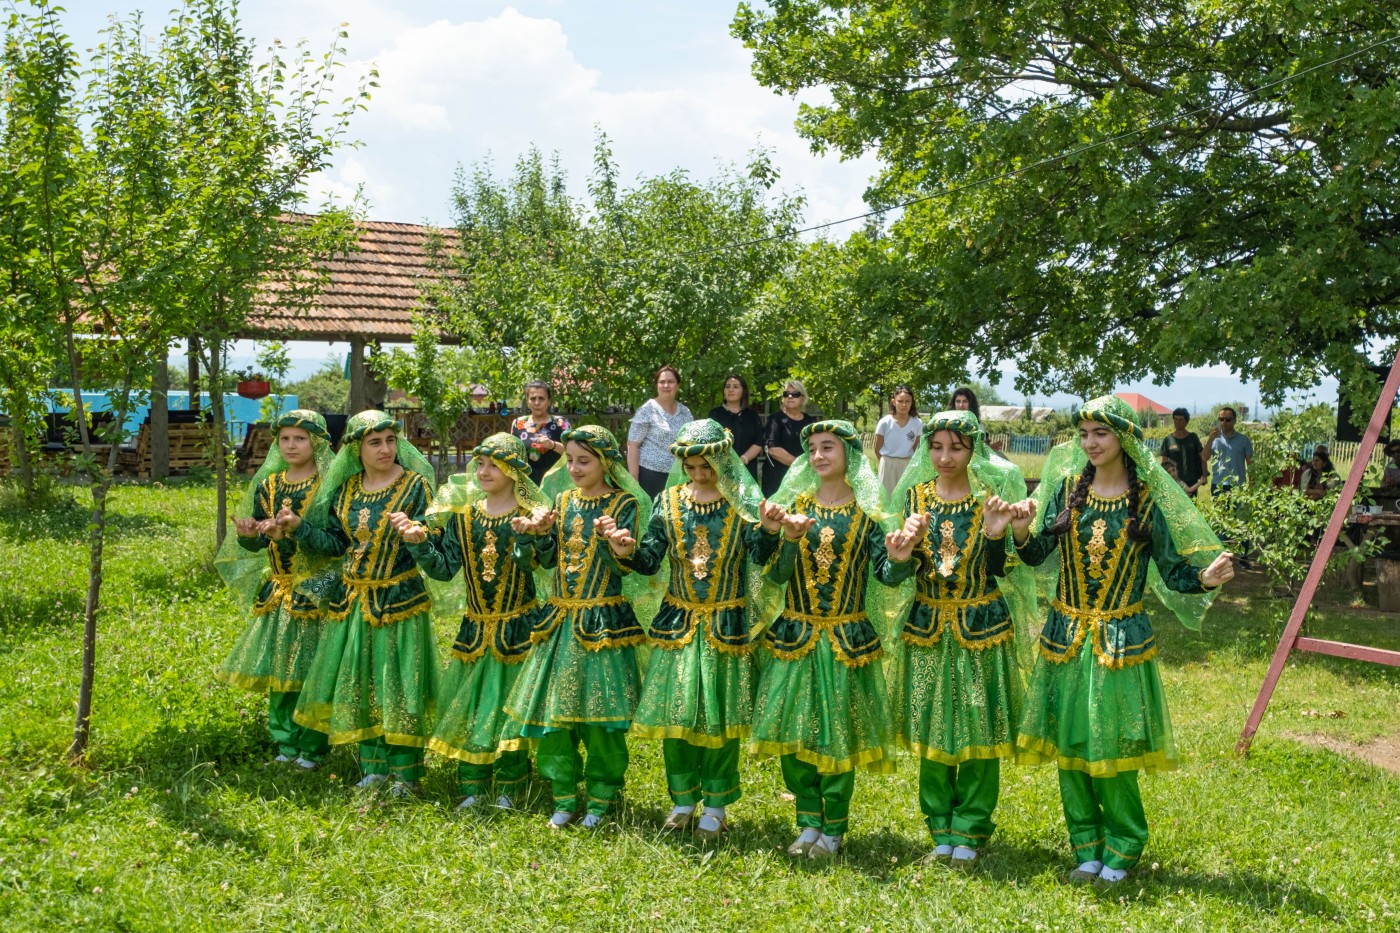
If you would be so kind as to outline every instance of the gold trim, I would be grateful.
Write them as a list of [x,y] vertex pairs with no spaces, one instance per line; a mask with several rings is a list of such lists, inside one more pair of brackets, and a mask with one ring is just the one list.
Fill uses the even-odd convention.
[[604,606],[621,605],[627,603],[627,598],[621,595],[586,598],[574,598],[558,596],[552,596],[546,601],[546,606],[570,611],[591,609]]
[[723,748],[729,741],[746,739],[751,731],[750,725],[727,726],[720,736],[696,732],[686,727],[673,725],[661,726],[640,723],[634,721],[629,730],[631,734],[643,739],[652,740],[679,739],[697,747],[712,748]]
[[863,749],[853,756],[843,759],[838,759],[811,751],[800,743],[781,743],[762,740],[751,740],[746,748],[750,754],[757,757],[769,757],[793,755],[802,761],[815,766],[820,774],[839,774],[859,769],[879,773],[894,773],[895,761],[882,747]]
[[1162,752],[1151,752],[1145,755],[1095,761],[1090,761],[1060,754],[1057,746],[1049,740],[1023,734],[1017,737],[1017,762],[1031,765],[1054,761],[1060,769],[1081,771],[1093,777],[1111,777],[1123,772],[1140,770],[1150,772],[1176,770],[1180,761],[1168,757]]
[[429,751],[446,758],[471,764],[484,765],[494,764],[505,754],[530,748],[531,743],[524,738],[506,740],[498,744],[495,752],[473,752],[450,744],[435,736],[430,738],[426,747]]
[[961,749],[955,754],[950,754],[938,748],[922,744],[901,735],[896,737],[896,743],[914,756],[947,765],[954,766],[973,760],[1015,759],[1017,752],[1015,742],[1007,742],[992,746],[968,746]]
[[270,676],[253,677],[237,672],[216,671],[214,675],[216,679],[230,685],[254,692],[271,692],[288,693],[301,692],[305,681],[283,681]]

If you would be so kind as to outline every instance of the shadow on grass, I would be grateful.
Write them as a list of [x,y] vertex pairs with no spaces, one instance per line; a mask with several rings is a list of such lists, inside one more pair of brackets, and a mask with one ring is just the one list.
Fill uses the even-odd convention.
[[1226,901],[1267,914],[1291,917],[1300,914],[1324,920],[1339,921],[1345,917],[1330,898],[1305,884],[1280,874],[1236,871],[1221,875],[1205,875],[1166,867],[1156,870],[1140,869],[1118,886],[1092,888],[1101,899],[1153,906],[1164,900],[1177,900],[1181,890],[1197,897]]
[[8,594],[0,598],[0,655],[24,647],[20,637],[27,632],[39,632],[81,624],[85,601],[85,593],[74,590],[55,592],[45,592],[36,587],[33,591]]
[[[67,543],[86,543],[89,538],[89,509],[85,505],[44,510],[11,509],[0,512],[0,536],[21,542],[37,535]],[[157,532],[167,532],[178,527],[175,522],[165,518],[146,514],[129,514],[114,512],[109,506],[105,519],[105,537],[108,542],[115,542],[134,537],[148,537]]]

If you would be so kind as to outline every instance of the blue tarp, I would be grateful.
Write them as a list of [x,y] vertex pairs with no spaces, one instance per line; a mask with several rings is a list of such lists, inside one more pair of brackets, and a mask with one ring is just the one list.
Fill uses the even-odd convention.
[[[262,400],[247,399],[232,393],[224,393],[225,416],[230,440],[241,443],[247,425],[261,421]],[[109,396],[104,390],[83,390],[83,401],[86,409],[93,412],[109,411],[111,407]],[[136,434],[149,413],[149,403],[136,406],[129,414],[124,425],[124,431],[128,436]],[[188,393],[184,391],[170,391],[167,395],[169,409],[182,410],[188,408]],[[59,404],[55,396],[58,389],[47,398],[49,410],[54,413],[66,413],[70,410],[68,406]],[[282,404],[278,414],[297,408],[298,395],[287,395],[282,397]],[[200,393],[201,409],[207,410],[209,406],[209,393]]]

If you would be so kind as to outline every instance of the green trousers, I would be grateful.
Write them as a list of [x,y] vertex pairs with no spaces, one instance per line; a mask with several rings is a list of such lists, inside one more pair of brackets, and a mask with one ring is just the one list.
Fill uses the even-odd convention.
[[702,802],[709,807],[724,807],[737,801],[741,796],[739,768],[740,744],[738,739],[731,739],[718,748],[696,746],[682,739],[663,739],[663,756],[669,794],[676,806],[693,806]]
[[847,826],[850,802],[853,795],[855,777],[854,770],[836,774],[821,774],[815,765],[802,761],[795,755],[783,755],[780,760],[783,779],[788,791],[795,796],[796,820],[798,827],[819,829],[825,834],[835,836],[845,834]]
[[427,773],[424,764],[424,748],[390,744],[380,737],[359,742],[359,757],[362,774],[380,774],[391,775],[395,781],[417,781]]
[[1094,778],[1078,770],[1060,769],[1059,777],[1062,804],[1072,846],[1078,863],[1097,860],[1114,869],[1129,869],[1136,864],[1148,840],[1148,827],[1140,796],[1137,771],[1125,771],[1108,778]]
[[954,766],[926,759],[920,759],[919,804],[936,845],[962,846],[976,850],[992,835],[996,825],[992,818],[999,796],[1000,759],[970,759]]
[[309,761],[318,762],[325,753],[328,747],[327,736],[323,733],[294,723],[293,715],[300,692],[284,692],[270,691],[269,696],[269,732],[280,753],[290,758],[301,757]]
[[[575,814],[579,808],[578,782],[581,778],[586,782],[587,798],[587,812],[601,815],[607,812],[617,800],[622,789],[629,760],[625,730],[610,729],[600,726],[582,724],[571,728],[547,732],[539,739],[536,755],[536,765],[541,776],[551,782],[556,810]],[[586,761],[579,751],[580,740],[586,752]]]
[[529,755],[525,749],[503,752],[493,764],[458,763],[458,786],[460,796],[480,796],[485,792],[494,774],[496,792],[514,799],[518,798],[528,777],[529,767]]

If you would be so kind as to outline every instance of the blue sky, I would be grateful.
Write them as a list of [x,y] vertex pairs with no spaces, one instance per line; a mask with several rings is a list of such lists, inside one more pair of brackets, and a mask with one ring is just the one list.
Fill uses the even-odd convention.
[[[530,144],[558,154],[576,192],[581,192],[588,173],[596,125],[608,133],[624,178],[667,173],[678,166],[704,178],[720,163],[741,163],[757,144],[773,149],[785,189],[805,192],[809,224],[864,212],[863,191],[877,164],[871,156],[852,161],[815,155],[792,127],[799,103],[760,86],[750,73],[751,56],[728,32],[735,0],[521,0],[511,4],[471,0],[241,0],[244,29],[261,48],[277,38],[288,44],[304,39],[321,50],[345,23],[348,79],[377,66],[381,88],[351,130],[363,145],[347,153],[315,185],[316,193],[347,197],[360,187],[368,199],[373,220],[449,223],[448,198],[454,169],[489,159],[501,175]],[[1169,388],[1144,382],[1118,388],[1141,392],[1169,406],[1204,407],[1226,399],[1255,403],[1259,392],[1220,367],[1182,370]],[[69,0],[64,22],[79,49],[92,47],[111,14],[127,16],[140,9],[154,30],[177,0]],[[311,343],[292,346],[295,371],[304,374],[344,347]],[[250,362],[251,345],[235,349],[234,365]],[[1320,388],[1320,398],[1335,399],[1335,381]],[[1053,395],[1049,404],[1069,404],[1071,396]],[[1002,391],[1019,403],[1007,380]]]

